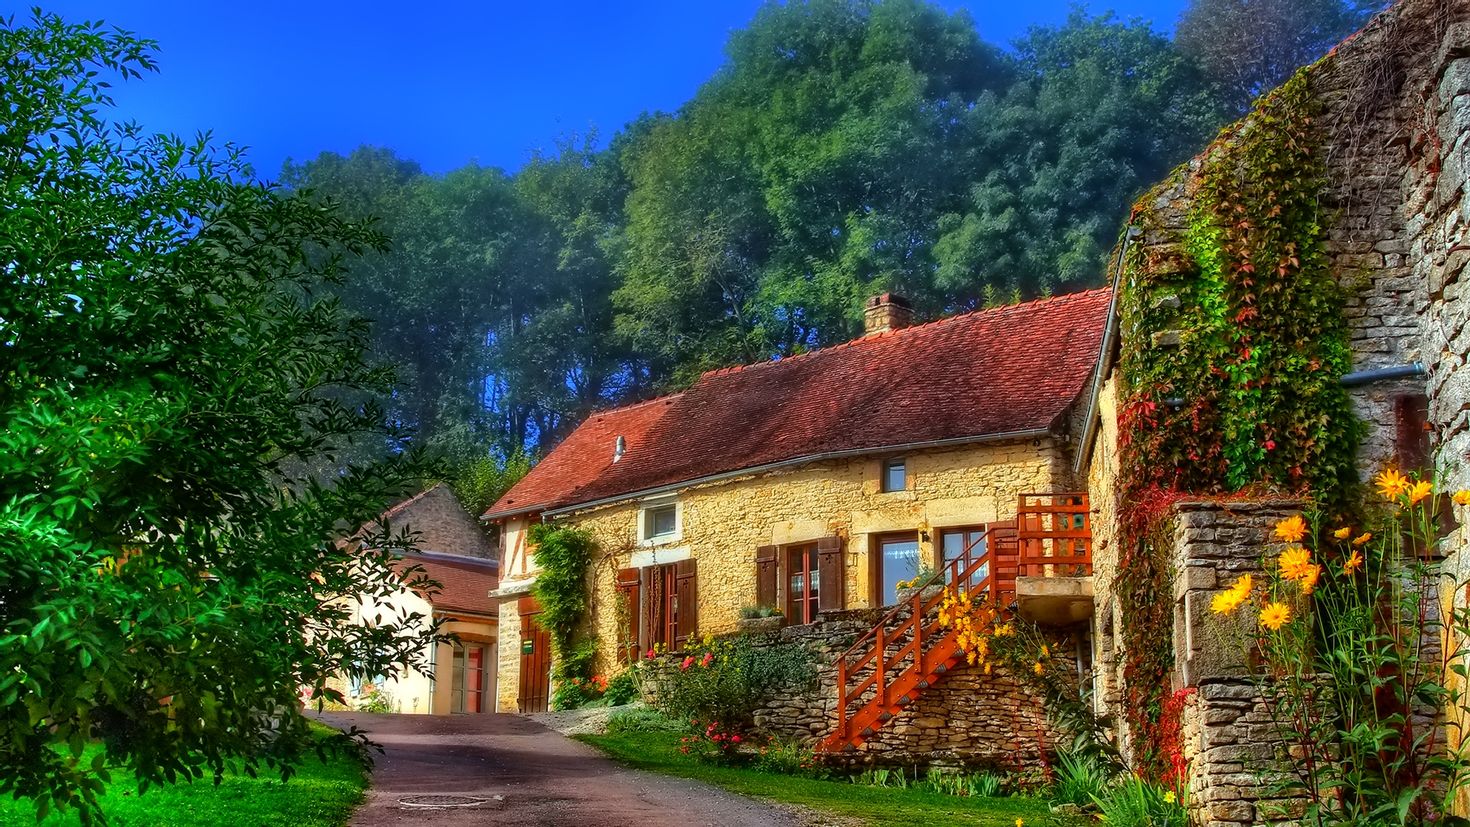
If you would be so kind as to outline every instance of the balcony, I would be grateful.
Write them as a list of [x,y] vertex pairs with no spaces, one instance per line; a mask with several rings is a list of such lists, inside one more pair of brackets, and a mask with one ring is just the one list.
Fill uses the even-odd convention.
[[1088,495],[1084,493],[1022,494],[1018,504],[1016,535],[1017,557],[1014,590],[1017,612],[1023,618],[1044,625],[1069,625],[1086,620],[1093,615],[1092,570],[1092,536]]

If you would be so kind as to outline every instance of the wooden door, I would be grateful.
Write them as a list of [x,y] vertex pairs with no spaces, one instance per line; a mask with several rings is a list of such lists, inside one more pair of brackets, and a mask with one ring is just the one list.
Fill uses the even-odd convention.
[[521,624],[521,651],[519,677],[518,710],[523,713],[547,711],[549,699],[550,669],[551,664],[549,634],[535,621],[541,609],[533,597],[523,597],[518,602]]

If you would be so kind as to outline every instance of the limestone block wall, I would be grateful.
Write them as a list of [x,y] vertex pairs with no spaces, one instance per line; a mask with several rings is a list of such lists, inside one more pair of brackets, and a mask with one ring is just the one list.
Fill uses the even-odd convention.
[[[931,554],[940,529],[1014,518],[1019,493],[1061,491],[1075,485],[1065,444],[1053,437],[1033,441],[986,443],[907,454],[909,487],[906,491],[880,492],[880,460],[877,456],[813,463],[797,469],[718,482],[679,491],[683,533],[671,546],[651,549],[653,558],[686,554],[697,561],[700,632],[718,635],[736,631],[740,608],[756,601],[755,554],[759,546],[791,544],[836,535],[846,538],[845,596],[847,609],[869,606],[869,543],[876,535],[901,531],[927,531],[930,541],[920,543],[922,552]],[[615,573],[634,563],[634,552],[649,553],[637,543],[638,502],[625,502],[569,515],[568,522],[591,531],[603,556],[593,564],[590,613],[601,647],[599,669],[614,674],[619,618]]]
[[[937,766],[1017,770],[1036,767],[1043,750],[1050,753],[1058,747],[1057,734],[1047,725],[1041,701],[1000,668],[987,675],[980,669],[961,665],[944,676],[853,753],[830,756],[832,763],[858,768],[868,766]],[[813,655],[816,676],[810,686],[780,693],[754,715],[757,730],[811,744],[830,734],[836,722],[836,658],[882,616],[877,609],[824,613],[818,623],[784,628],[778,633],[757,638],[768,644],[803,644]],[[681,654],[643,663],[645,698],[654,700],[669,673],[677,670]]]
[[1240,617],[1222,618],[1208,611],[1213,594],[1247,572],[1259,575],[1263,556],[1280,550],[1269,542],[1274,523],[1300,511],[1300,502],[1286,500],[1244,502],[1186,502],[1174,506],[1175,687],[1193,687],[1197,692],[1182,714],[1183,752],[1190,765],[1189,803],[1196,822],[1204,827],[1225,827],[1278,822],[1300,804],[1271,792],[1274,764],[1270,744],[1277,731],[1247,667],[1240,637],[1231,627]]
[[1105,380],[1095,404],[1100,422],[1087,459],[1086,485],[1090,495],[1094,571],[1107,573],[1093,578],[1094,611],[1092,644],[1094,706],[1100,712],[1116,709],[1122,701],[1122,660],[1117,655],[1116,630],[1121,629],[1121,617],[1112,585],[1119,561],[1117,495],[1118,462],[1117,379],[1114,374]]

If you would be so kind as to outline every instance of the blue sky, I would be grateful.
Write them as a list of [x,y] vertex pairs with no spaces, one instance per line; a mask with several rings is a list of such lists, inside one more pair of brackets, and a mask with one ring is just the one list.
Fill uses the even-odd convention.
[[[118,88],[119,112],[154,130],[190,135],[203,128],[248,147],[259,175],[274,178],[286,157],[304,160],[323,150],[346,152],[363,143],[386,145],[437,173],[472,162],[515,169],[537,148],[550,148],[558,136],[596,129],[606,138],[643,111],[675,109],[721,64],[726,36],[749,21],[761,0],[498,2],[439,2],[397,3],[252,0],[243,3],[166,0],[36,0],[69,20],[101,19],[159,41],[161,73]],[[1060,23],[1072,4],[1069,0],[941,0],[948,8],[968,8],[986,40],[1006,44],[1032,25]],[[1089,3],[1089,10],[1152,20],[1159,29],[1171,30],[1186,0],[1107,0]],[[27,2],[6,11],[26,18]]]

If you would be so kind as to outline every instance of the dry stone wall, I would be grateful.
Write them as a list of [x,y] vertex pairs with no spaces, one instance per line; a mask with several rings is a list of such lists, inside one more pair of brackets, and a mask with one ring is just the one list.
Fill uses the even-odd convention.
[[[1049,755],[1059,745],[1056,733],[1048,727],[1040,700],[1000,668],[986,676],[983,669],[961,666],[949,672],[854,752],[830,757],[833,763],[854,768],[870,766],[920,767],[929,766],[1019,770],[1036,767],[1044,749]],[[788,627],[755,639],[769,645],[796,643],[809,649],[817,671],[811,685],[780,692],[754,715],[758,731],[813,744],[830,734],[836,723],[836,659],[882,616],[881,610],[867,609],[825,613],[817,623]],[[653,702],[686,653],[674,653],[642,664],[644,698]]]

